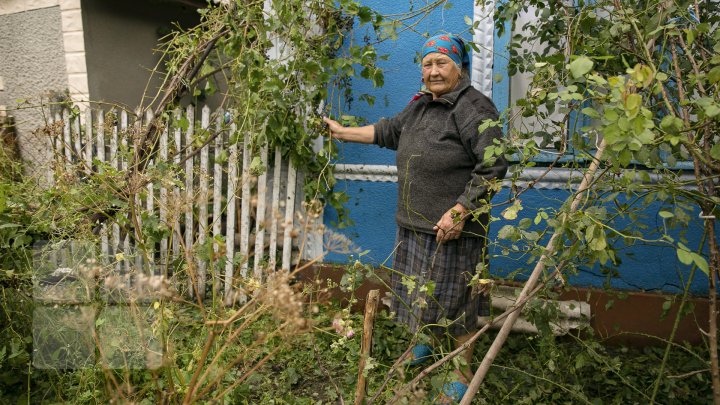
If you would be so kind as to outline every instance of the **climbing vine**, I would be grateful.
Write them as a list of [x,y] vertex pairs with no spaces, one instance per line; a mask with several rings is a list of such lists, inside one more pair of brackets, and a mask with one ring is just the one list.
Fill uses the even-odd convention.
[[[336,152],[333,145],[322,140],[325,130],[320,117],[332,109],[332,102],[366,97],[351,94],[349,86],[354,78],[361,77],[372,81],[377,87],[383,84],[383,71],[377,66],[378,55],[373,45],[352,38],[352,28],[358,25],[370,25],[379,32],[385,28],[383,17],[355,1],[263,1],[227,3],[201,10],[202,23],[187,31],[174,33],[166,39],[164,51],[167,56],[166,74],[169,80],[181,73],[181,68],[189,57],[211,44],[212,48],[199,67],[199,74],[187,83],[189,92],[196,98],[220,97],[227,112],[225,119],[237,124],[235,139],[249,132],[253,151],[257,155],[261,146],[280,147],[284,156],[290,159],[305,176],[304,192],[307,199],[317,198],[337,209],[344,220],[344,195],[333,191],[335,182],[329,162]],[[264,172],[266,163],[255,159],[251,170],[256,174]],[[205,141],[200,133],[199,143]]]

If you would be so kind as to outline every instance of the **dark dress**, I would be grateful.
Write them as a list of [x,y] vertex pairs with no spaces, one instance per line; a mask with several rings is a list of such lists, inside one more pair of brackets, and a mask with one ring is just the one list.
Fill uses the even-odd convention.
[[427,326],[433,334],[447,329],[453,336],[466,334],[477,330],[477,315],[489,313],[488,297],[473,294],[469,283],[479,264],[484,262],[487,231],[489,218],[487,213],[479,216],[478,220],[467,220],[461,237],[438,245],[433,227],[445,212],[458,203],[471,210],[487,207],[492,195],[492,183],[503,178],[507,170],[507,162],[502,156],[485,159],[485,152],[502,134],[498,126],[490,127],[480,134],[478,127],[486,120],[498,120],[497,111],[491,100],[470,86],[469,80],[463,79],[455,90],[432,101],[432,94],[420,94],[399,114],[393,118],[380,120],[375,126],[375,144],[397,151],[398,185],[398,203],[396,218],[399,227],[391,283],[394,295],[392,307],[398,321],[407,324],[412,331]]

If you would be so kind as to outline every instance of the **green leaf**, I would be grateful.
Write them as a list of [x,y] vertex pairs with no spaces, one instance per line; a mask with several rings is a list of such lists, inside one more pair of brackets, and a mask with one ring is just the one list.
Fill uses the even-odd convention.
[[689,251],[682,248],[677,248],[676,251],[678,258],[680,262],[686,265],[690,265],[693,261],[692,252]]
[[401,284],[405,286],[407,289],[409,294],[415,290],[416,286],[415,278],[413,277],[402,277],[401,282]]
[[505,225],[499,230],[498,234],[498,238],[503,239],[513,239],[516,234],[517,234],[516,229],[514,226],[510,225]]
[[569,70],[574,78],[580,78],[591,70],[594,64],[594,62],[589,58],[585,56],[580,56],[568,65]]
[[642,96],[638,94],[629,94],[625,100],[626,113],[629,117],[633,117],[637,115],[639,111],[640,107],[642,103]]
[[186,116],[182,116],[178,122],[179,129],[180,128],[182,131],[186,131],[189,127],[189,121]]
[[683,31],[685,31],[687,39],[687,46],[689,47],[693,44],[697,34],[695,30],[691,29],[686,29]]
[[700,255],[694,252],[691,252],[690,255],[692,260],[699,269],[705,273],[705,275],[709,275],[709,267],[708,263],[706,259]]
[[576,356],[575,361],[575,368],[576,370],[580,369],[585,366],[586,362],[586,360],[585,356],[581,353],[580,355]]
[[502,216],[507,220],[513,220],[517,219],[518,215],[518,212],[523,208],[519,200],[515,200],[513,204],[507,208],[502,212]]
[[720,114],[720,106],[719,108],[717,104],[711,104],[706,107],[705,107],[704,111],[707,116],[712,118]]
[[720,79],[720,66],[716,66],[708,72],[707,77],[710,83],[713,84],[717,83]]
[[658,213],[660,217],[665,218],[665,219],[674,217],[674,214],[668,211],[659,211],[659,213]]
[[631,163],[632,159],[632,152],[628,149],[626,148],[621,150],[618,154],[618,161],[622,167],[626,167],[627,166]]
[[683,122],[681,119],[673,115],[667,115],[663,117],[660,123],[660,128],[667,132],[676,133],[682,128]]
[[589,247],[594,251],[600,251],[604,250],[607,246],[607,242],[603,233],[599,235],[595,235],[593,239],[589,242]]
[[710,153],[711,157],[715,160],[720,160],[720,144],[716,144],[711,148]]
[[363,25],[371,21],[372,19],[372,10],[368,7],[360,7],[357,15],[360,21],[361,25]]
[[652,143],[654,139],[654,135],[652,131],[646,130],[636,135],[636,139],[642,144],[645,145],[650,144]]
[[594,119],[599,119],[600,117],[599,113],[594,109],[589,107],[586,107],[582,109],[581,112],[587,116]]
[[259,156],[255,156],[252,160],[249,168],[249,172],[253,175],[255,176],[259,176],[265,172],[266,171],[266,167],[264,163]]
[[482,133],[491,127],[501,127],[501,121],[499,120],[494,121],[494,120],[489,119],[485,119],[480,125],[478,128],[478,133]]
[[703,109],[706,116],[711,118],[717,116],[720,112],[720,107],[717,102],[713,98],[709,97],[701,97],[697,99],[696,98],[695,103]]
[[471,18],[470,17],[466,15],[465,17],[464,15],[464,20],[467,25],[472,25],[472,23],[473,23]]

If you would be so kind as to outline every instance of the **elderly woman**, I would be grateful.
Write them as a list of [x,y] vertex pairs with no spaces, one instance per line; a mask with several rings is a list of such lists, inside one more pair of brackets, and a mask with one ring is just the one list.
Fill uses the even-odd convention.
[[[498,113],[491,100],[471,86],[468,76],[469,57],[462,40],[455,35],[435,35],[422,46],[422,80],[425,86],[397,116],[364,127],[345,127],[333,120],[326,118],[332,137],[344,141],[374,144],[397,151],[396,158],[398,174],[397,243],[391,287],[395,295],[391,308],[397,315],[398,321],[407,324],[413,332],[420,328],[436,333],[448,331],[459,345],[463,343],[477,330],[477,316],[489,312],[488,297],[474,294],[470,282],[479,264],[484,261],[488,221],[487,206],[492,195],[492,183],[504,177],[508,162],[502,157],[485,158],[485,149],[503,135],[495,125],[479,133],[479,126],[486,120],[498,120]],[[431,347],[420,345],[413,349],[414,363],[418,363],[431,354]],[[457,401],[464,393],[464,383],[457,383],[445,393]],[[461,379],[471,379],[469,367],[464,367],[458,374]],[[427,296],[421,286],[434,284],[434,290]],[[463,356],[469,364],[472,354],[472,346]],[[404,277],[413,279],[417,288],[408,288],[414,283],[402,282]],[[480,215],[470,215],[473,210]]]

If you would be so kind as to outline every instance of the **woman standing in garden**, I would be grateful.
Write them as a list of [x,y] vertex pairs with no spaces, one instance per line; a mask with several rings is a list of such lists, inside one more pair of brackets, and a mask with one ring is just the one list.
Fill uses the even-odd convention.
[[[485,159],[485,150],[503,135],[495,125],[479,133],[479,126],[486,120],[498,120],[498,113],[491,100],[471,86],[468,75],[469,57],[462,40],[456,36],[448,34],[431,37],[422,46],[422,80],[426,88],[416,95],[403,111],[394,117],[364,127],[345,127],[333,120],[325,118],[332,137],[344,141],[379,145],[397,151],[396,159],[399,191],[396,218],[398,228],[391,286],[395,295],[391,307],[398,321],[407,325],[413,333],[421,329],[436,334],[448,331],[458,346],[468,340],[477,329],[477,316],[489,314],[489,300],[487,296],[474,294],[470,282],[485,257],[489,201],[495,189],[494,183],[503,178],[507,170],[507,161],[501,156]],[[447,397],[458,400],[463,396],[467,381],[473,377],[468,366],[457,372],[459,379],[443,388]],[[427,345],[418,345],[413,348],[413,365],[428,359],[433,350]],[[474,347],[470,346],[463,356],[469,364]],[[417,288],[408,288],[414,283],[402,282],[403,278],[412,278]]]

